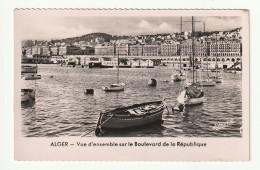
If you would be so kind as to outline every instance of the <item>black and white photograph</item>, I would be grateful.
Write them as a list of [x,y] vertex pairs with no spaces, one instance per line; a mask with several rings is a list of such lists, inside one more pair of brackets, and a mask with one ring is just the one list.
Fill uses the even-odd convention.
[[[15,45],[17,45],[15,58],[19,61],[16,65],[15,77],[16,91],[21,93],[19,104],[20,113],[15,116],[16,133],[25,140],[56,140],[62,138],[73,140],[76,136],[82,140],[99,140],[106,141],[109,146],[118,146],[110,139],[135,139],[178,140],[183,138],[187,140],[204,139],[246,140],[248,136],[248,104],[247,95],[249,91],[243,83],[247,83],[248,77],[249,46],[248,39],[247,11],[236,10],[201,13],[195,10],[180,11],[172,10],[159,11],[153,10],[81,10],[79,14],[77,10],[48,10],[44,11],[39,9],[29,11],[25,9],[15,9]],[[197,141],[169,143],[169,146],[206,147],[206,143],[202,141]],[[73,145],[84,146],[96,145],[89,143],[64,143],[53,141],[49,147]],[[150,144],[149,140],[141,143],[133,142],[134,146],[155,146],[167,145],[160,142]],[[130,142],[124,144],[132,146]]]

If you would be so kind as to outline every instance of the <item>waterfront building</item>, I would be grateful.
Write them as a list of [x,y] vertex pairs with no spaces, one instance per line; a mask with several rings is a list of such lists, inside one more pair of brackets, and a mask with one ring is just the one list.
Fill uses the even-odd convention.
[[154,62],[151,60],[142,60],[140,63],[141,68],[142,67],[146,67],[149,68],[150,67],[154,67]]
[[42,54],[42,48],[41,47],[36,45],[37,46],[33,46],[32,49],[32,54],[31,52],[32,55],[37,54]]
[[129,53],[128,44],[118,44],[120,45],[116,45],[116,55],[119,55],[117,54],[124,56],[128,56]]
[[144,45],[143,48],[143,56],[158,56],[159,50],[159,46],[157,45]]
[[100,59],[102,66],[113,67],[117,66],[118,64],[118,58],[116,57],[104,57],[100,58]]
[[130,46],[129,47],[129,55],[132,56],[142,56],[143,55],[142,52],[143,52],[142,45],[132,45]]
[[59,48],[57,47],[51,47],[50,50],[52,53],[52,55],[59,55]]
[[77,55],[81,53],[82,51],[80,47],[70,46],[61,46],[63,47],[59,47],[59,55]]
[[48,46],[43,46],[42,49],[42,55],[50,55],[50,47]]
[[192,54],[192,41],[190,40],[185,40],[187,41],[183,41],[180,46],[180,54],[181,56],[185,56],[190,57]]
[[179,43],[177,42],[175,42],[171,44],[164,44],[160,45],[160,51],[162,56],[176,56],[178,55]]
[[26,50],[26,55],[32,55],[32,48],[28,48],[24,50]]
[[63,46],[59,47],[59,55],[66,55],[67,53],[67,46]]
[[106,44],[108,45],[104,44],[99,44],[95,46],[95,55],[114,55],[115,51],[115,49],[114,45]]
[[[241,42],[237,41],[211,41],[209,45],[209,51],[208,62],[210,63],[210,67],[213,68],[215,68],[217,63],[217,66],[217,67],[224,68],[224,69],[229,67],[233,65],[235,63],[241,61],[241,54],[242,50],[241,49],[242,47]],[[206,59],[203,60],[206,61]]]

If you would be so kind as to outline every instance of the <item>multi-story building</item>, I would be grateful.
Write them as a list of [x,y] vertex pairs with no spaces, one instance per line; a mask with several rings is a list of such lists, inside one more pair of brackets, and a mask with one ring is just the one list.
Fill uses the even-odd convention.
[[232,41],[218,41],[216,42],[211,42],[210,47],[210,56],[224,56],[235,57],[239,57],[240,55],[241,44],[240,42]]
[[132,56],[142,56],[143,54],[142,55],[143,52],[142,45],[132,45],[130,46],[129,47],[129,55]]
[[67,53],[67,46],[63,46],[59,47],[59,55],[66,55]]
[[180,54],[181,56],[185,56],[189,57],[192,56],[192,41],[190,40],[185,40],[187,41],[183,41],[180,45]]
[[159,50],[159,45],[144,45],[143,48],[143,55],[146,56],[158,56]]
[[28,48],[24,50],[26,50],[26,55],[32,55],[32,48]]
[[129,53],[128,44],[119,44],[121,45],[117,45],[116,48],[116,55],[120,55],[127,56]]
[[59,47],[59,55],[77,55],[81,52],[81,48],[80,47],[70,46],[61,46],[63,47]]
[[59,55],[59,48],[57,47],[51,47],[50,50],[52,53],[52,55]]
[[36,45],[37,46],[33,46],[32,49],[32,55],[37,54],[42,54],[42,48],[41,47]]
[[172,44],[164,44],[160,45],[160,51],[162,56],[175,56],[179,55],[178,53],[179,49],[178,51],[179,47],[179,43],[177,42],[176,42]]
[[101,44],[103,45],[99,44],[95,46],[95,55],[114,55],[115,51],[115,49],[114,45],[109,45]]
[[49,55],[50,53],[50,47],[48,46],[43,46],[42,49],[42,55]]

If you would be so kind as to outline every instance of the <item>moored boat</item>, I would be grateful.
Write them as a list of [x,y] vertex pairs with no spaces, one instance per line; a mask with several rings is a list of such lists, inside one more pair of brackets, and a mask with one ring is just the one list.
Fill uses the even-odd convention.
[[185,106],[189,105],[193,105],[200,104],[204,102],[204,97],[203,99],[204,93],[204,92],[193,84],[190,84],[185,86],[185,90],[181,92],[182,93],[178,96],[177,101],[181,104],[185,105]]
[[138,104],[135,104],[131,106],[121,108],[117,108],[113,110],[102,112],[101,112],[97,123],[96,134],[99,134],[100,130],[105,129],[118,129],[135,127],[149,124],[158,121],[162,119],[162,115],[165,108],[165,105],[163,101],[157,101],[153,102],[150,102]]
[[117,83],[115,83],[110,86],[106,86],[102,87],[102,91],[103,90],[106,92],[113,92],[120,91],[124,91],[124,88],[125,84],[123,83],[119,83],[119,54],[118,52],[118,57],[117,72]]
[[215,86],[216,85],[216,81],[212,80],[208,78],[206,80],[202,80],[195,83],[197,86]]
[[210,77],[210,78],[217,83],[221,83],[222,82],[222,78],[217,76],[214,76]]
[[28,80],[32,80],[41,79],[41,75],[36,75],[32,74],[34,75],[28,75],[23,79]]
[[37,65],[35,66],[26,65],[22,65],[21,68],[21,73],[37,73]]
[[120,91],[124,91],[124,88],[125,84],[124,83],[120,83],[118,84],[113,84],[110,86],[101,87],[103,88],[101,89],[107,92]]
[[[194,39],[194,26],[193,15],[192,18],[192,54],[191,58],[192,64],[192,82],[186,83],[186,85],[184,87],[184,91],[181,92],[177,99],[178,103],[179,103],[185,106],[191,105],[195,105],[200,104],[204,102],[203,95],[204,97],[204,92],[199,88],[197,87],[198,83],[197,85],[198,81],[195,85],[195,78],[194,74],[195,70],[194,67],[195,59]],[[199,84],[200,85],[209,85],[209,82],[200,81]]]
[[185,75],[181,73],[177,73],[173,75],[172,74],[171,79],[174,83],[175,82],[181,81],[186,79]]
[[21,102],[29,102],[35,100],[35,89],[21,89]]

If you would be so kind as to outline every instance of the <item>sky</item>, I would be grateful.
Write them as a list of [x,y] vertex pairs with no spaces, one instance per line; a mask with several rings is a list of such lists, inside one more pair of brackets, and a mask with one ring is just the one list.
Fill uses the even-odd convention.
[[[26,40],[30,39],[35,40],[45,40],[67,38],[72,37],[79,36],[91,33],[100,32],[109,34],[114,35],[142,35],[147,34],[170,33],[180,32],[181,28],[181,17],[179,16],[174,17],[164,16],[157,17],[157,16],[150,17],[144,16],[132,16],[130,17],[126,16],[122,17],[106,16],[99,17],[95,16],[59,16],[55,17],[41,16],[30,16],[18,22],[19,24],[19,29],[22,34],[22,39]],[[236,28],[241,27],[241,17],[234,17],[230,16],[226,17],[224,16],[219,17],[213,16],[215,17],[195,17],[194,20],[202,22],[195,22],[195,31],[203,31],[203,22],[205,23],[205,27],[206,31],[227,31]],[[191,31],[191,17],[185,16],[182,23],[182,31]]]

